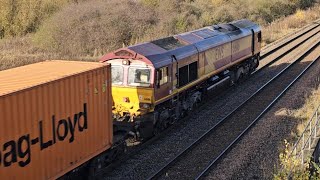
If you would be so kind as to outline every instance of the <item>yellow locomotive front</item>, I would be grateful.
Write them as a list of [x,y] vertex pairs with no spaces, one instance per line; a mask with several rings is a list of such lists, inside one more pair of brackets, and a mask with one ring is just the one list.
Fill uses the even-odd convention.
[[153,94],[154,94],[153,87],[153,75],[154,69],[143,61],[130,59],[112,59],[107,62],[111,64],[112,80],[112,86],[113,108],[113,114],[116,121],[120,121],[133,122],[135,118],[138,118],[150,112],[152,112],[154,107],[153,104],[154,99]]
[[113,125],[114,129],[114,132],[126,132],[138,138],[148,137],[152,135],[154,123],[155,97],[155,77],[156,71],[153,62],[149,60],[146,56],[137,53],[133,50],[129,48],[123,48],[107,54],[101,58],[100,62],[103,62],[111,64],[112,91],[112,97],[113,101],[112,108],[112,112],[114,119]]

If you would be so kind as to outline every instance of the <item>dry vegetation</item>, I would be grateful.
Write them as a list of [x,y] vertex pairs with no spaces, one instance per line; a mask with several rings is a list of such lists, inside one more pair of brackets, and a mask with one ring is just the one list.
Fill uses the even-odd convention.
[[[317,88],[319,89],[314,90],[309,98],[306,97],[306,102],[305,102],[303,107],[293,112],[295,118],[299,119],[303,119],[306,123],[311,118],[314,113],[314,112],[319,105],[320,103],[320,87]],[[301,136],[301,132],[302,133],[306,126],[306,124],[300,124],[297,128],[297,132],[298,136]]]
[[33,40],[44,49],[51,50],[53,49],[62,53],[74,56],[79,54],[84,55],[98,56],[109,51],[120,47],[122,43],[129,44],[134,39],[141,37],[150,29],[155,26],[156,20],[154,12],[148,8],[132,2],[124,0],[125,1],[111,1],[107,3],[104,1],[89,2],[80,4],[72,4],[63,9],[46,22],[34,36]]
[[[292,133],[292,139],[288,140],[292,143],[290,143],[285,140],[285,148],[281,154],[279,155],[279,159],[281,163],[282,168],[277,170],[277,172],[274,177],[275,180],[287,179],[289,175],[292,176],[292,179],[320,179],[319,174],[320,176],[320,169],[318,164],[312,163],[315,168],[315,172],[311,172],[309,167],[310,165],[307,161],[305,164],[301,165],[300,159],[296,159],[295,157],[291,156],[292,145],[302,134],[306,127],[308,122],[314,113],[316,109],[320,103],[320,87],[318,87],[307,97],[305,97],[305,101],[304,105],[300,108],[292,111],[290,114],[292,117],[292,119],[298,119],[303,120]],[[319,78],[315,78],[316,84],[320,80]]]
[[[106,1],[102,0],[26,0],[0,0],[0,70],[9,68],[46,59],[70,59],[93,60],[110,51],[120,47],[171,35],[213,24],[232,21],[243,18],[247,18],[259,23],[264,26],[264,35],[265,43],[269,43],[282,36],[320,17],[318,0],[197,0],[110,0]],[[311,5],[316,7],[308,9]]]
[[268,44],[274,41],[283,37],[287,34],[291,33],[298,30],[303,26],[312,22],[320,18],[320,6],[318,2],[315,7],[305,10],[298,10],[292,15],[287,17],[281,18],[263,27],[263,32],[264,44]]
[[56,12],[61,8],[67,4],[71,2],[77,3],[79,0],[0,0],[0,5],[1,9],[0,14],[0,37],[15,36],[20,35],[18,36],[24,35],[31,32],[35,32],[42,22]]

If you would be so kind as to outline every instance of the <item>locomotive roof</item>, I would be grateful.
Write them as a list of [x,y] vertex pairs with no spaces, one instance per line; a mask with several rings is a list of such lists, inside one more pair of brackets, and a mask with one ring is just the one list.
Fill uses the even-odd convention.
[[241,20],[235,21],[230,24],[232,24],[237,27],[240,28],[248,28],[255,27],[259,26],[255,23],[249,20],[245,19]]
[[156,68],[162,67],[172,63],[172,56],[174,56],[178,61],[186,57],[208,49],[219,45],[226,42],[230,41],[230,39],[237,39],[250,34],[252,28],[255,32],[260,31],[260,27],[256,24],[249,20],[244,19],[225,24],[220,24],[206,27],[196,30],[160,39],[149,42],[139,44],[120,49],[112,53],[107,54],[106,56],[102,57],[101,61],[105,61],[116,58],[133,58],[140,59],[144,61],[148,64],[152,65]]

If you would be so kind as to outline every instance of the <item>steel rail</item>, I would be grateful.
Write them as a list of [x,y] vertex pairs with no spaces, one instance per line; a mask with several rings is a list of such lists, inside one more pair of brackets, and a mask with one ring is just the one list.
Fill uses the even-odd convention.
[[[289,49],[285,52],[275,58],[271,61],[266,64],[259,69],[258,69],[253,72],[252,73],[252,74],[256,73],[265,68],[269,66],[285,56],[286,55],[293,51],[294,50],[302,45],[307,41],[316,35],[320,32],[320,30],[318,30],[318,31],[312,34],[312,35],[305,39],[300,43]],[[318,28],[320,25],[320,24],[317,26]]]
[[[266,87],[279,77],[291,67],[295,64],[300,61],[309,53],[320,44],[319,43],[318,41],[316,44],[311,47],[297,58],[296,59],[295,61],[290,64],[260,88],[248,98],[227,115],[215,125],[212,127],[207,131],[200,137],[182,151],[156,172],[146,179],[154,179],[158,177],[163,174],[163,172],[167,170],[173,164],[185,154],[194,147],[202,140],[212,132],[218,127],[222,125],[226,120],[234,114],[242,107],[246,104],[254,97],[258,94]],[[266,107],[269,109],[271,106]],[[221,154],[218,159],[222,156]],[[273,105],[274,103],[276,101],[273,101]],[[263,115],[265,112],[264,110]]]
[[284,43],[292,38],[296,36],[299,36],[300,34],[304,34],[304,32],[310,30],[308,29],[313,28],[312,26],[319,24],[320,24],[320,19],[316,20],[302,27],[297,30],[287,34],[280,38],[275,41],[272,42],[263,47],[262,50],[265,50],[270,48],[270,50],[273,46],[276,47],[278,45],[282,45],[280,44]]
[[[279,45],[280,46],[276,46],[278,44],[279,43],[274,44],[271,46],[269,47],[275,46],[276,47],[272,49],[271,50],[266,52],[267,53],[262,54],[260,58],[263,59],[267,57],[280,49],[293,42],[306,34],[320,26],[320,23],[318,22],[314,22],[309,26],[315,25],[313,24],[318,24],[313,27],[302,33],[296,36],[294,36],[294,37]],[[295,35],[293,34],[294,35],[288,35],[290,36],[286,38],[289,38],[291,36]]]

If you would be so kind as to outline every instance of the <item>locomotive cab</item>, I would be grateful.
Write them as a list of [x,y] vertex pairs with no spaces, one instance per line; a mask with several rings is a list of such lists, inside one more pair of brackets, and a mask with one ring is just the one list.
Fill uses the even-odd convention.
[[139,117],[153,110],[153,92],[154,68],[148,65],[144,62],[139,60],[129,59],[114,59],[107,62],[111,64],[112,80],[112,88],[113,108],[113,112],[114,118],[118,121],[126,121],[133,122],[134,118]]

